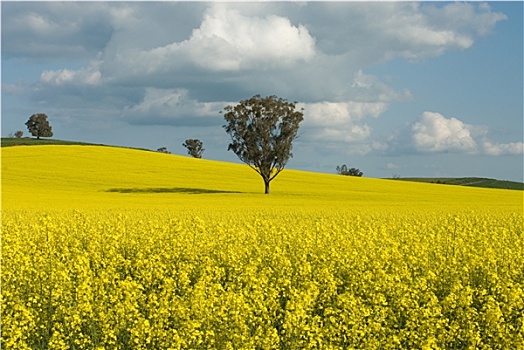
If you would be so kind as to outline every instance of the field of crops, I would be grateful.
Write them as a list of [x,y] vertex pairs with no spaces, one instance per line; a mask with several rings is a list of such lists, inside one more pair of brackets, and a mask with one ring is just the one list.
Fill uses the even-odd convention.
[[2,149],[2,324],[1,347],[8,349],[524,349],[524,221],[522,192],[346,177],[286,170],[272,182],[272,195],[263,195],[263,181],[247,166],[133,150],[90,146],[21,146]]

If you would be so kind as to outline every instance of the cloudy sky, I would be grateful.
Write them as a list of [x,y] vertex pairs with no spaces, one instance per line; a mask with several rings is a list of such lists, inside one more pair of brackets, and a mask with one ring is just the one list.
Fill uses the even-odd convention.
[[337,165],[357,166],[367,177],[418,176],[476,176],[523,181],[523,2],[412,2],[236,2],[1,2],[2,53],[1,132],[3,137],[18,130],[28,134],[24,124],[33,113],[47,113],[56,138],[155,149],[166,146],[174,154],[187,154],[182,144],[189,137],[204,141],[204,158],[240,162],[233,153],[227,151],[228,137],[223,128],[222,108],[258,94],[274,95],[299,103],[306,113],[287,168],[334,173]]

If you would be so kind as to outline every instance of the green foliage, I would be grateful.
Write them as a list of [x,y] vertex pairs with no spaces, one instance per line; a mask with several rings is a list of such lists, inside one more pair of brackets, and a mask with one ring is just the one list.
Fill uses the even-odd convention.
[[520,182],[500,180],[488,178],[468,177],[464,178],[398,178],[395,180],[418,182],[431,183],[438,184],[455,185],[472,187],[491,188],[505,189],[516,190],[524,190],[524,183]]
[[338,174],[348,176],[354,176],[361,177],[363,174],[363,172],[356,168],[352,168],[348,169],[348,167],[344,164],[344,165],[335,167]]
[[31,134],[39,139],[42,137],[53,137],[52,127],[49,123],[47,115],[42,113],[33,114],[25,124]]
[[205,149],[203,147],[203,142],[197,139],[187,139],[183,144],[183,146],[187,148],[188,152],[188,154],[195,158],[202,158],[202,154]]
[[170,154],[171,152],[168,151],[167,147],[161,147],[157,149],[157,152],[162,153]]
[[228,150],[232,150],[240,159],[261,175],[265,184],[265,193],[269,194],[269,184],[284,168],[288,161],[292,156],[292,142],[297,136],[299,125],[303,118],[303,110],[295,111],[295,103],[288,102],[284,99],[273,96],[262,98],[258,94],[250,99],[241,101],[235,106],[226,106],[224,117],[227,123],[224,127],[226,131],[231,137],[232,141],[228,146]]

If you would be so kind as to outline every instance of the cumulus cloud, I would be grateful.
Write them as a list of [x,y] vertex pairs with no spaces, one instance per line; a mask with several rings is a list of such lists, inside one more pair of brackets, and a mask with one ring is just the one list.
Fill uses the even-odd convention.
[[[165,87],[165,76],[169,74],[180,77],[190,74],[204,78],[206,74],[217,74],[214,78],[222,78],[221,72],[241,72],[250,76],[251,81],[259,81],[263,84],[277,86],[284,78],[288,81],[280,90],[285,92],[285,86],[301,83],[301,88],[316,93],[317,97],[326,91],[321,79],[328,81],[335,88],[333,94],[356,94],[355,87],[361,87],[369,78],[362,74],[361,68],[396,56],[415,60],[438,55],[447,50],[468,48],[473,43],[475,34],[489,32],[505,15],[492,12],[488,5],[464,4],[429,5],[414,3],[333,3],[277,4],[204,4],[168,3],[158,4],[124,3],[93,3],[73,4],[65,3],[57,5],[38,4],[36,11],[23,11],[21,6],[7,5],[6,25],[2,27],[12,38],[17,37],[22,40],[3,40],[3,50],[10,54],[25,52],[34,45],[43,48],[55,46],[57,54],[79,51],[103,54],[98,59],[104,76],[112,83],[129,83],[130,78],[149,79],[149,84],[158,87]],[[382,83],[380,99],[389,98],[395,92]],[[54,76],[54,81],[65,81],[72,72],[64,71]],[[343,87],[353,74],[357,86]],[[267,81],[267,70],[280,75]],[[457,21],[457,13],[465,13],[465,20]],[[238,84],[245,83],[240,75],[229,79],[238,79]],[[14,46],[22,42],[25,48]]]
[[493,143],[488,140],[484,140],[483,145],[483,149],[485,154],[493,156],[506,155],[520,155],[524,154],[524,142],[498,143]]
[[389,13],[388,20],[381,22],[380,29],[382,33],[381,37],[382,41],[385,45],[385,58],[401,57],[411,60],[418,60],[442,54],[444,51],[452,49],[464,49],[470,47],[473,43],[473,37],[446,28],[436,27],[428,25],[428,19],[420,10],[419,4],[410,3],[400,8],[396,7],[393,12]]
[[389,14],[387,21],[378,21],[378,27],[385,33],[380,37],[390,43],[383,42],[386,46],[386,58],[400,57],[412,60],[419,60],[440,55],[448,50],[463,49],[471,47],[477,34],[484,34],[492,30],[496,23],[507,18],[504,14],[492,12],[488,4],[450,3],[436,5],[432,4],[408,3],[399,3],[389,8],[385,6],[381,8]]
[[[300,103],[299,107],[304,108],[304,127],[308,129],[314,139],[327,139],[340,142],[342,147],[346,147],[348,143],[353,143],[353,147],[357,147],[354,143],[368,141],[373,129],[364,121],[370,118],[376,119],[386,111],[391,102],[409,98],[410,92],[399,93],[381,82],[374,76],[364,74],[360,69],[354,76],[348,88],[352,91],[346,94],[353,97],[348,101],[325,100],[317,102],[305,103]],[[363,153],[384,148],[382,146],[368,148],[365,152],[361,150],[357,153]]]
[[305,141],[308,142],[319,143],[324,147],[347,154],[358,155],[364,155],[374,151],[383,151],[388,148],[386,143],[376,141],[372,139],[373,128],[366,123],[366,119],[378,117],[387,110],[388,104],[383,102],[364,102],[352,101],[342,102],[324,101],[315,103],[302,103],[297,106],[304,109],[304,122],[303,122]]
[[472,33],[476,33],[480,35],[485,35],[491,32],[497,23],[502,20],[508,20],[505,14],[492,12],[490,6],[486,3],[474,4],[466,2],[452,2],[441,8],[431,5],[424,7],[423,12],[427,15],[428,23],[435,27],[443,28],[452,31],[460,30],[461,32]]
[[314,138],[318,140],[325,140],[329,142],[340,141],[347,143],[364,140],[369,137],[372,131],[370,127],[366,125],[349,125],[345,127],[340,129],[328,127],[323,128],[317,131]]
[[[3,7],[3,49],[8,56],[31,55],[36,59],[41,55],[53,56],[48,47],[67,58],[78,54],[86,64],[81,68],[46,69],[40,73],[38,97],[45,97],[50,105],[60,102],[62,91],[82,91],[72,103],[84,106],[91,103],[101,110],[106,107],[112,116],[117,112],[129,123],[188,125],[202,125],[220,120],[219,112],[231,100],[236,101],[257,94],[273,94],[303,102],[306,112],[304,124],[309,139],[328,138],[361,154],[386,148],[385,143],[372,140],[373,128],[367,120],[379,118],[391,103],[412,98],[410,90],[398,91],[364,70],[375,63],[397,57],[416,60],[438,55],[446,51],[470,47],[477,36],[488,32],[505,16],[494,12],[486,5],[479,4],[369,3],[330,3],[318,2],[294,3],[150,3],[87,3],[36,3],[31,6],[6,2]],[[479,148],[473,127],[454,119],[439,118],[429,115],[413,126],[413,144],[419,150],[426,152],[476,152]],[[85,89],[67,89],[83,85]],[[457,20],[461,12],[464,20]]]
[[413,124],[412,129],[413,134],[412,137],[414,147],[419,151],[426,152],[457,152],[474,153],[478,151],[478,145],[472,137],[468,125],[455,118],[446,118],[439,113],[429,112],[424,112],[420,121]]
[[[371,64],[397,57],[417,61],[440,55],[449,50],[459,50],[468,48],[474,43],[476,36],[491,31],[498,22],[507,18],[504,14],[494,12],[485,4],[468,4],[456,5],[452,3],[440,3],[436,5],[422,2],[352,3],[337,3],[324,6],[320,3],[308,3],[308,7],[312,9],[308,18],[310,33],[319,39],[317,43],[318,48],[329,54],[344,55],[361,65]],[[332,26],[325,26],[324,18],[329,18]]]
[[[122,92],[127,87],[168,89],[173,87],[184,88],[201,101],[212,101],[245,98],[256,93],[273,94],[310,103],[351,101],[371,103],[379,115],[388,103],[410,99],[412,92],[395,90],[373,75],[364,74],[363,69],[372,64],[395,57],[415,59],[437,55],[449,49],[469,47],[478,33],[489,31],[503,16],[482,5],[466,4],[467,24],[460,24],[455,20],[459,9],[450,5],[433,5],[406,3],[241,3],[237,4],[221,3],[85,3],[36,4],[34,8],[11,3],[5,6],[3,30],[8,37],[22,40],[3,40],[3,50],[8,54],[28,54],[27,47],[38,45],[44,48],[56,45],[56,52],[92,52],[87,65],[79,69],[63,68],[42,71],[39,81],[48,88],[71,85],[99,86],[103,85],[120,86]],[[333,114],[345,119],[343,109],[351,107],[350,119],[355,119],[355,106],[323,106],[342,110]],[[26,48],[13,46],[22,41]],[[38,57],[37,50],[32,55]]]
[[79,70],[62,69],[58,70],[44,70],[40,76],[40,82],[45,84],[56,85],[99,85],[101,82],[102,75],[98,67],[97,61],[94,64],[86,68],[83,68]]
[[236,70],[243,69],[287,66],[301,60],[306,61],[315,55],[315,40],[303,25],[294,26],[288,18],[274,15],[248,17],[236,10],[227,8],[221,5],[216,5],[207,11],[199,28],[193,31],[190,39],[179,44],[179,49],[187,51],[191,58],[204,68],[214,70]]
[[[288,18],[275,15],[257,16],[246,16],[236,10],[219,4],[211,7],[206,11],[199,26],[193,30],[189,38],[150,48],[148,47],[119,48],[120,53],[114,62],[108,62],[108,66],[115,70],[122,75],[132,75],[149,76],[153,74],[192,69],[194,74],[198,74],[195,69],[203,70],[200,74],[204,72],[231,72],[255,69],[280,69],[288,67],[295,63],[310,60],[315,54],[315,41],[304,26],[292,24]],[[127,50],[127,54],[121,54],[123,49]]]
[[305,124],[319,126],[332,126],[332,127],[350,124],[366,117],[377,117],[386,110],[388,105],[382,102],[370,103],[372,102],[356,102],[352,101],[346,102],[332,102],[326,101],[324,102],[306,104],[301,104],[305,110]]
[[195,99],[190,98],[187,90],[183,89],[169,89],[147,88],[143,99],[140,103],[124,108],[123,117],[134,123],[139,123],[163,125],[206,125],[218,123],[220,119],[219,111],[224,108],[226,104],[222,102],[201,102]]
[[[450,3],[438,4],[402,2],[378,3],[252,3],[248,4],[204,3],[106,3],[92,2],[34,3],[29,6],[15,3],[4,3],[2,32],[11,40],[3,40],[3,51],[10,55],[31,55],[43,57],[79,57],[106,49],[118,51],[134,48],[141,52],[183,43],[184,49],[195,54],[206,49],[224,59],[223,65],[213,64],[210,68],[229,69],[256,64],[275,58],[288,62],[307,59],[321,51],[327,55],[346,55],[360,65],[394,57],[417,59],[438,55],[447,50],[468,48],[474,43],[475,36],[489,33],[498,22],[507,18],[504,14],[493,12],[487,3]],[[241,53],[242,59],[235,58],[233,53]],[[202,58],[201,64],[210,64]]]
[[418,151],[423,152],[437,153],[446,152],[481,154],[493,156],[506,155],[519,155],[523,154],[524,142],[499,143],[490,141],[488,137],[488,129],[484,126],[466,124],[455,118],[447,118],[438,113],[430,112],[424,112],[420,120],[411,126],[413,147]]

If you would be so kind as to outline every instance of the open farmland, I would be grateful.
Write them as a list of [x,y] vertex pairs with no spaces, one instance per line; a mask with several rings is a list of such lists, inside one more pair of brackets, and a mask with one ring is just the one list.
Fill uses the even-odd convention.
[[247,166],[143,151],[109,147],[45,145],[2,148],[2,347],[22,349],[469,349],[523,349],[524,340],[524,224],[523,192],[349,177],[285,170],[272,183],[272,195],[264,196],[262,179]]

